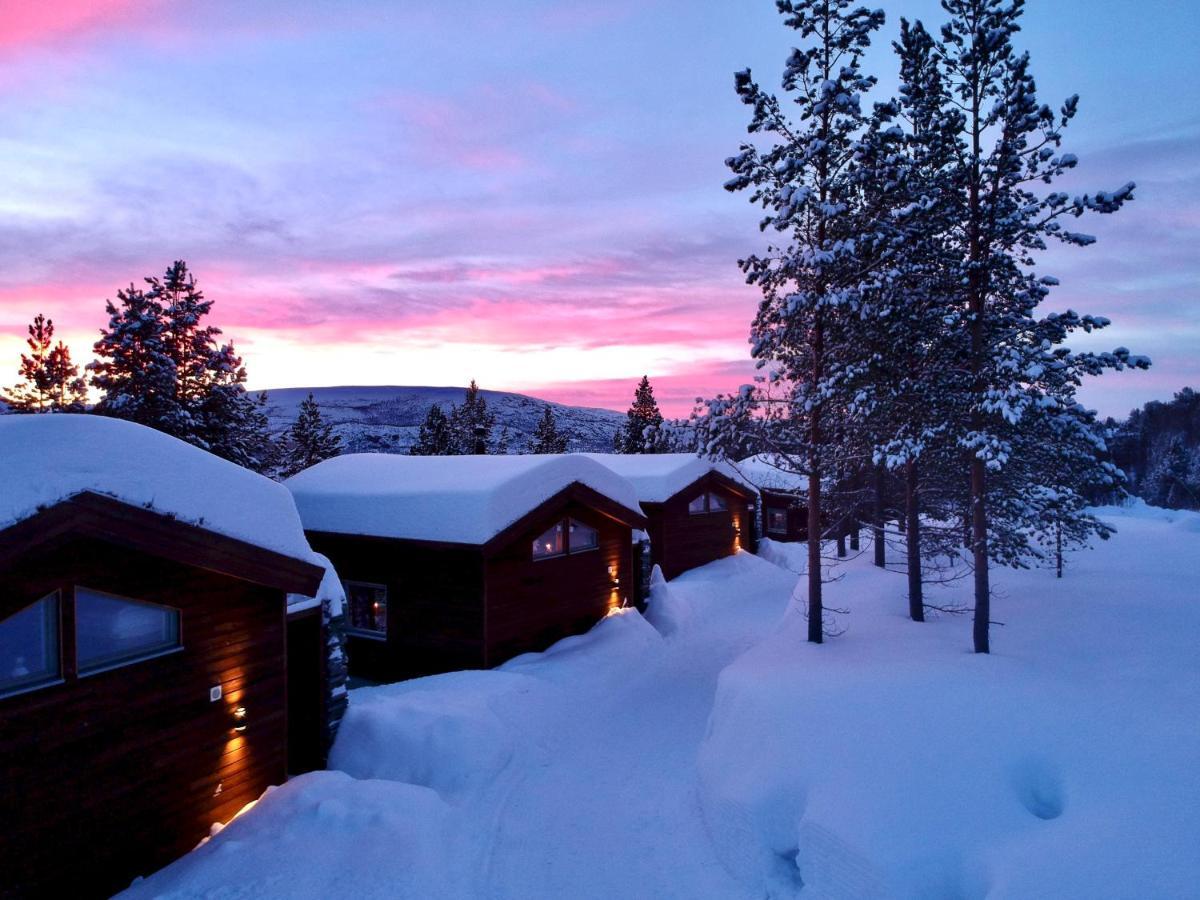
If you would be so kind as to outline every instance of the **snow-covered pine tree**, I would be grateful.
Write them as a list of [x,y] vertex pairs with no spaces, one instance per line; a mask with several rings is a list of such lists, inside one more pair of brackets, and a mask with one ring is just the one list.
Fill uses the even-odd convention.
[[511,438],[509,429],[507,424],[503,424],[496,442],[495,451],[496,455],[509,455],[511,447]]
[[72,362],[69,349],[61,340],[54,344],[54,322],[38,314],[28,329],[27,344],[30,350],[29,355],[22,353],[19,371],[22,381],[2,398],[12,411],[20,413],[60,412],[80,412],[86,408],[86,383],[79,375],[79,368]]
[[438,456],[457,455],[457,447],[449,420],[438,404],[432,404],[429,409],[425,419],[420,426],[417,440],[410,448],[410,455]]
[[783,236],[783,243],[739,262],[748,283],[757,285],[764,294],[751,332],[752,354],[769,372],[758,390],[745,391],[720,403],[714,412],[737,419],[736,405],[782,403],[786,413],[773,421],[788,432],[787,468],[808,473],[808,639],[820,643],[824,636],[821,541],[824,532],[822,486],[838,448],[826,426],[848,410],[847,381],[861,363],[850,326],[871,275],[863,255],[873,255],[873,217],[862,215],[862,186],[857,176],[856,159],[867,122],[860,101],[876,80],[860,71],[861,57],[884,20],[883,12],[852,6],[851,0],[777,0],[778,9],[805,44],[787,59],[782,86],[795,102],[795,117],[785,117],[779,100],[756,83],[747,69],[734,76],[739,98],[753,110],[749,132],[767,138],[763,147],[748,142],[726,163],[735,175],[725,186],[732,191],[751,189],[750,200],[767,210],[760,227]]
[[548,405],[543,408],[543,413],[529,442],[528,452],[532,454],[561,454],[567,451],[568,437],[558,431],[556,421],[551,407]]
[[1084,247],[1095,238],[1068,230],[1060,220],[1090,212],[1113,213],[1133,197],[1132,182],[1112,192],[1073,196],[1057,191],[1039,197],[1032,189],[1037,183],[1050,184],[1077,165],[1076,155],[1061,152],[1062,132],[1076,114],[1078,97],[1070,97],[1057,113],[1038,102],[1028,54],[1018,53],[1012,45],[1024,7],[1024,0],[942,0],[949,17],[936,47],[942,72],[957,108],[963,113],[953,185],[961,212],[956,231],[958,263],[953,277],[962,286],[960,307],[946,324],[966,331],[969,346],[962,362],[967,400],[957,441],[970,455],[971,548],[974,574],[974,645],[976,652],[989,652],[991,540],[988,482],[1013,456],[1012,431],[1035,406],[1049,417],[1068,416],[1072,404],[1054,389],[1103,370],[1148,366],[1150,362],[1123,349],[1101,354],[1073,353],[1061,345],[1073,331],[1102,328],[1108,320],[1072,312],[1036,319],[1035,311],[1057,281],[1034,274],[1035,255],[1051,239]]
[[465,392],[463,403],[453,407],[449,419],[456,454],[489,454],[492,443],[491,436],[496,424],[496,416],[488,410],[486,399],[482,394],[473,378]]
[[627,454],[647,454],[667,452],[668,448],[663,433],[664,420],[656,401],[648,376],[644,375],[635,390],[634,400],[626,415],[626,422],[618,432],[614,445],[616,452]]
[[283,449],[283,466],[280,477],[287,478],[323,461],[338,456],[341,452],[341,438],[333,432],[333,424],[325,421],[311,391],[300,405],[297,418],[286,434]]

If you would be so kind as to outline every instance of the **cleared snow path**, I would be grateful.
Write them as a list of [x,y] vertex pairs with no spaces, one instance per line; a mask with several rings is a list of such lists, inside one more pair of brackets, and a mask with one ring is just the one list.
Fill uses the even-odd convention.
[[[491,897],[751,896],[746,887],[734,881],[714,854],[696,794],[696,759],[712,707],[719,671],[778,624],[795,578],[748,556],[716,563],[671,582],[669,592],[694,612],[690,625],[637,663],[611,672],[618,677],[577,682],[578,690],[565,691],[542,713],[540,759],[516,759],[496,821],[496,835],[480,885],[481,893]],[[518,661],[509,671],[543,670],[544,661],[525,666]],[[740,595],[734,599],[719,587],[723,580]],[[758,590],[745,591],[748,579]]]

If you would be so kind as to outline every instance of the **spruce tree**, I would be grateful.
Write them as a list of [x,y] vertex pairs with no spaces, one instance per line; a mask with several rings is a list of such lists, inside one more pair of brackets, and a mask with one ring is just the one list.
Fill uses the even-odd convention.
[[969,456],[971,546],[974,580],[974,645],[976,652],[989,652],[990,589],[989,564],[998,558],[991,550],[993,541],[1007,546],[1023,543],[1015,522],[1001,535],[991,517],[989,482],[1011,462],[1025,415],[1035,410],[1072,428],[1073,397],[1063,394],[1085,376],[1129,366],[1143,368],[1150,362],[1122,348],[1102,354],[1074,353],[1062,344],[1075,330],[1091,331],[1108,325],[1107,319],[1070,312],[1039,318],[1034,314],[1057,280],[1034,274],[1035,256],[1051,239],[1082,247],[1095,242],[1091,236],[1068,230],[1062,220],[1094,212],[1106,214],[1117,211],[1134,196],[1132,182],[1112,192],[1073,196],[1056,190],[1039,197],[1032,189],[1039,183],[1049,185],[1077,165],[1077,156],[1061,151],[1063,131],[1077,113],[1078,96],[1068,98],[1057,113],[1038,101],[1028,54],[1018,53],[1011,42],[1019,30],[1024,0],[942,0],[949,17],[936,50],[953,103],[962,113],[952,185],[957,204],[957,265],[950,275],[961,287],[959,308],[945,323],[965,332],[967,346],[961,364],[966,402],[954,436]]
[[558,431],[552,408],[547,405],[529,442],[528,452],[532,454],[561,454],[567,451],[568,437]]
[[449,419],[456,454],[466,455],[475,454],[485,454],[490,452],[493,431],[496,424],[496,417],[488,410],[486,398],[482,394],[473,378],[465,392],[463,403],[453,407]]
[[334,433],[332,423],[325,422],[312,392],[301,402],[297,418],[289,429],[285,438],[281,476],[287,478],[323,461],[338,456],[341,451],[341,438]]
[[636,389],[633,403],[627,412],[625,424],[614,439],[614,446],[616,452],[628,454],[666,453],[668,449],[663,430],[664,421],[654,396],[648,377],[644,375]]
[[440,456],[449,455],[456,455],[458,451],[454,435],[451,429],[450,421],[438,404],[432,404],[429,409],[425,418],[420,427],[417,440],[410,448],[410,455]]
[[80,412],[86,409],[86,385],[72,361],[69,350],[63,342],[54,343],[54,324],[39,313],[28,328],[27,344],[30,350],[29,355],[22,353],[19,373],[23,381],[3,398],[14,412],[36,413],[41,412]]
[[860,139],[867,125],[860,98],[875,82],[860,70],[860,60],[884,14],[851,5],[850,0],[777,0],[785,22],[805,43],[787,59],[782,86],[795,102],[795,120],[785,117],[779,100],[753,80],[749,69],[735,75],[736,92],[753,113],[748,132],[766,137],[762,147],[746,142],[726,164],[735,175],[725,186],[730,191],[750,190],[750,200],[767,211],[759,226],[782,237],[782,246],[768,245],[766,254],[739,261],[748,281],[764,294],[751,332],[752,353],[767,374],[759,387],[717,404],[714,413],[739,419],[737,405],[779,410],[778,415],[767,415],[786,436],[787,470],[808,473],[808,639],[819,644],[824,636],[822,589],[823,481],[838,468],[836,435],[853,413],[846,385],[861,360],[851,327],[870,273],[864,255],[874,252],[862,207],[862,188],[857,167]]

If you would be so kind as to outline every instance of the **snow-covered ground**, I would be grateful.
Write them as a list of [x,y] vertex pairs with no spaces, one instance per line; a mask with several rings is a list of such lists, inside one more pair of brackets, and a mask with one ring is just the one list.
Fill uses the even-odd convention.
[[[796,574],[745,553],[656,586],[646,619],[632,612],[611,616],[590,632],[492,671],[458,673],[354,692],[329,771],[303,776],[272,792],[194,853],[134,887],[127,896],[230,897],[866,897],[1196,896],[1200,865],[1200,515],[1137,508],[1105,511],[1120,533],[1091,553],[1074,554],[1062,582],[1047,571],[998,572],[993,655],[970,654],[969,621],[948,615],[921,625],[904,619],[903,577],[872,569],[867,555],[845,566],[845,578],[827,589],[847,632],[819,647],[804,643]],[[940,605],[966,599],[962,583],[930,596]],[[776,544],[767,555],[786,564],[799,548]]]

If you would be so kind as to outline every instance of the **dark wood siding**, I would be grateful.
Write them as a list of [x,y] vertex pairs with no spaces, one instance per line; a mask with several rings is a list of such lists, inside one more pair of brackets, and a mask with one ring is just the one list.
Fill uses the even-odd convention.
[[[671,579],[686,571],[732,554],[741,546],[750,546],[753,531],[747,509],[748,497],[712,477],[703,479],[660,504],[641,504],[649,519],[648,532],[650,536],[653,562],[662,568],[664,576]],[[725,499],[728,509],[722,512],[689,513],[688,505],[695,497],[708,492],[718,493]]]
[[288,772],[293,775],[323,768],[325,763],[326,705],[326,647],[320,606],[288,616],[287,628]]
[[393,539],[309,532],[312,548],[329,557],[342,580],[383,584],[388,590],[388,634],[384,640],[347,633],[347,652],[352,676],[382,681],[484,665],[483,558],[478,548],[438,546]]
[[[214,822],[223,822],[286,775],[285,597],[283,591],[220,575],[92,539],[80,539],[33,551],[0,573],[0,618],[55,589],[64,591],[64,645],[71,646],[71,586],[75,584],[180,608],[183,650],[80,678],[68,671],[64,683],[0,700],[0,821],[7,823],[0,844],[0,894],[76,896],[106,896],[196,846]],[[241,704],[249,711],[245,734],[234,733],[233,709]],[[222,685],[224,698],[210,703],[209,688]]]
[[[762,502],[762,536],[778,541],[807,541],[807,506],[803,499],[794,494],[765,490],[761,492]],[[784,533],[772,532],[768,529],[768,513],[770,509],[783,510],[787,517],[787,529]]]
[[[565,636],[586,631],[614,608],[635,603],[632,561],[631,528],[574,501],[565,510],[548,515],[486,560],[488,665],[497,665],[519,653],[541,650]],[[599,531],[599,548],[536,561],[532,559],[532,541],[561,518],[572,517]]]

